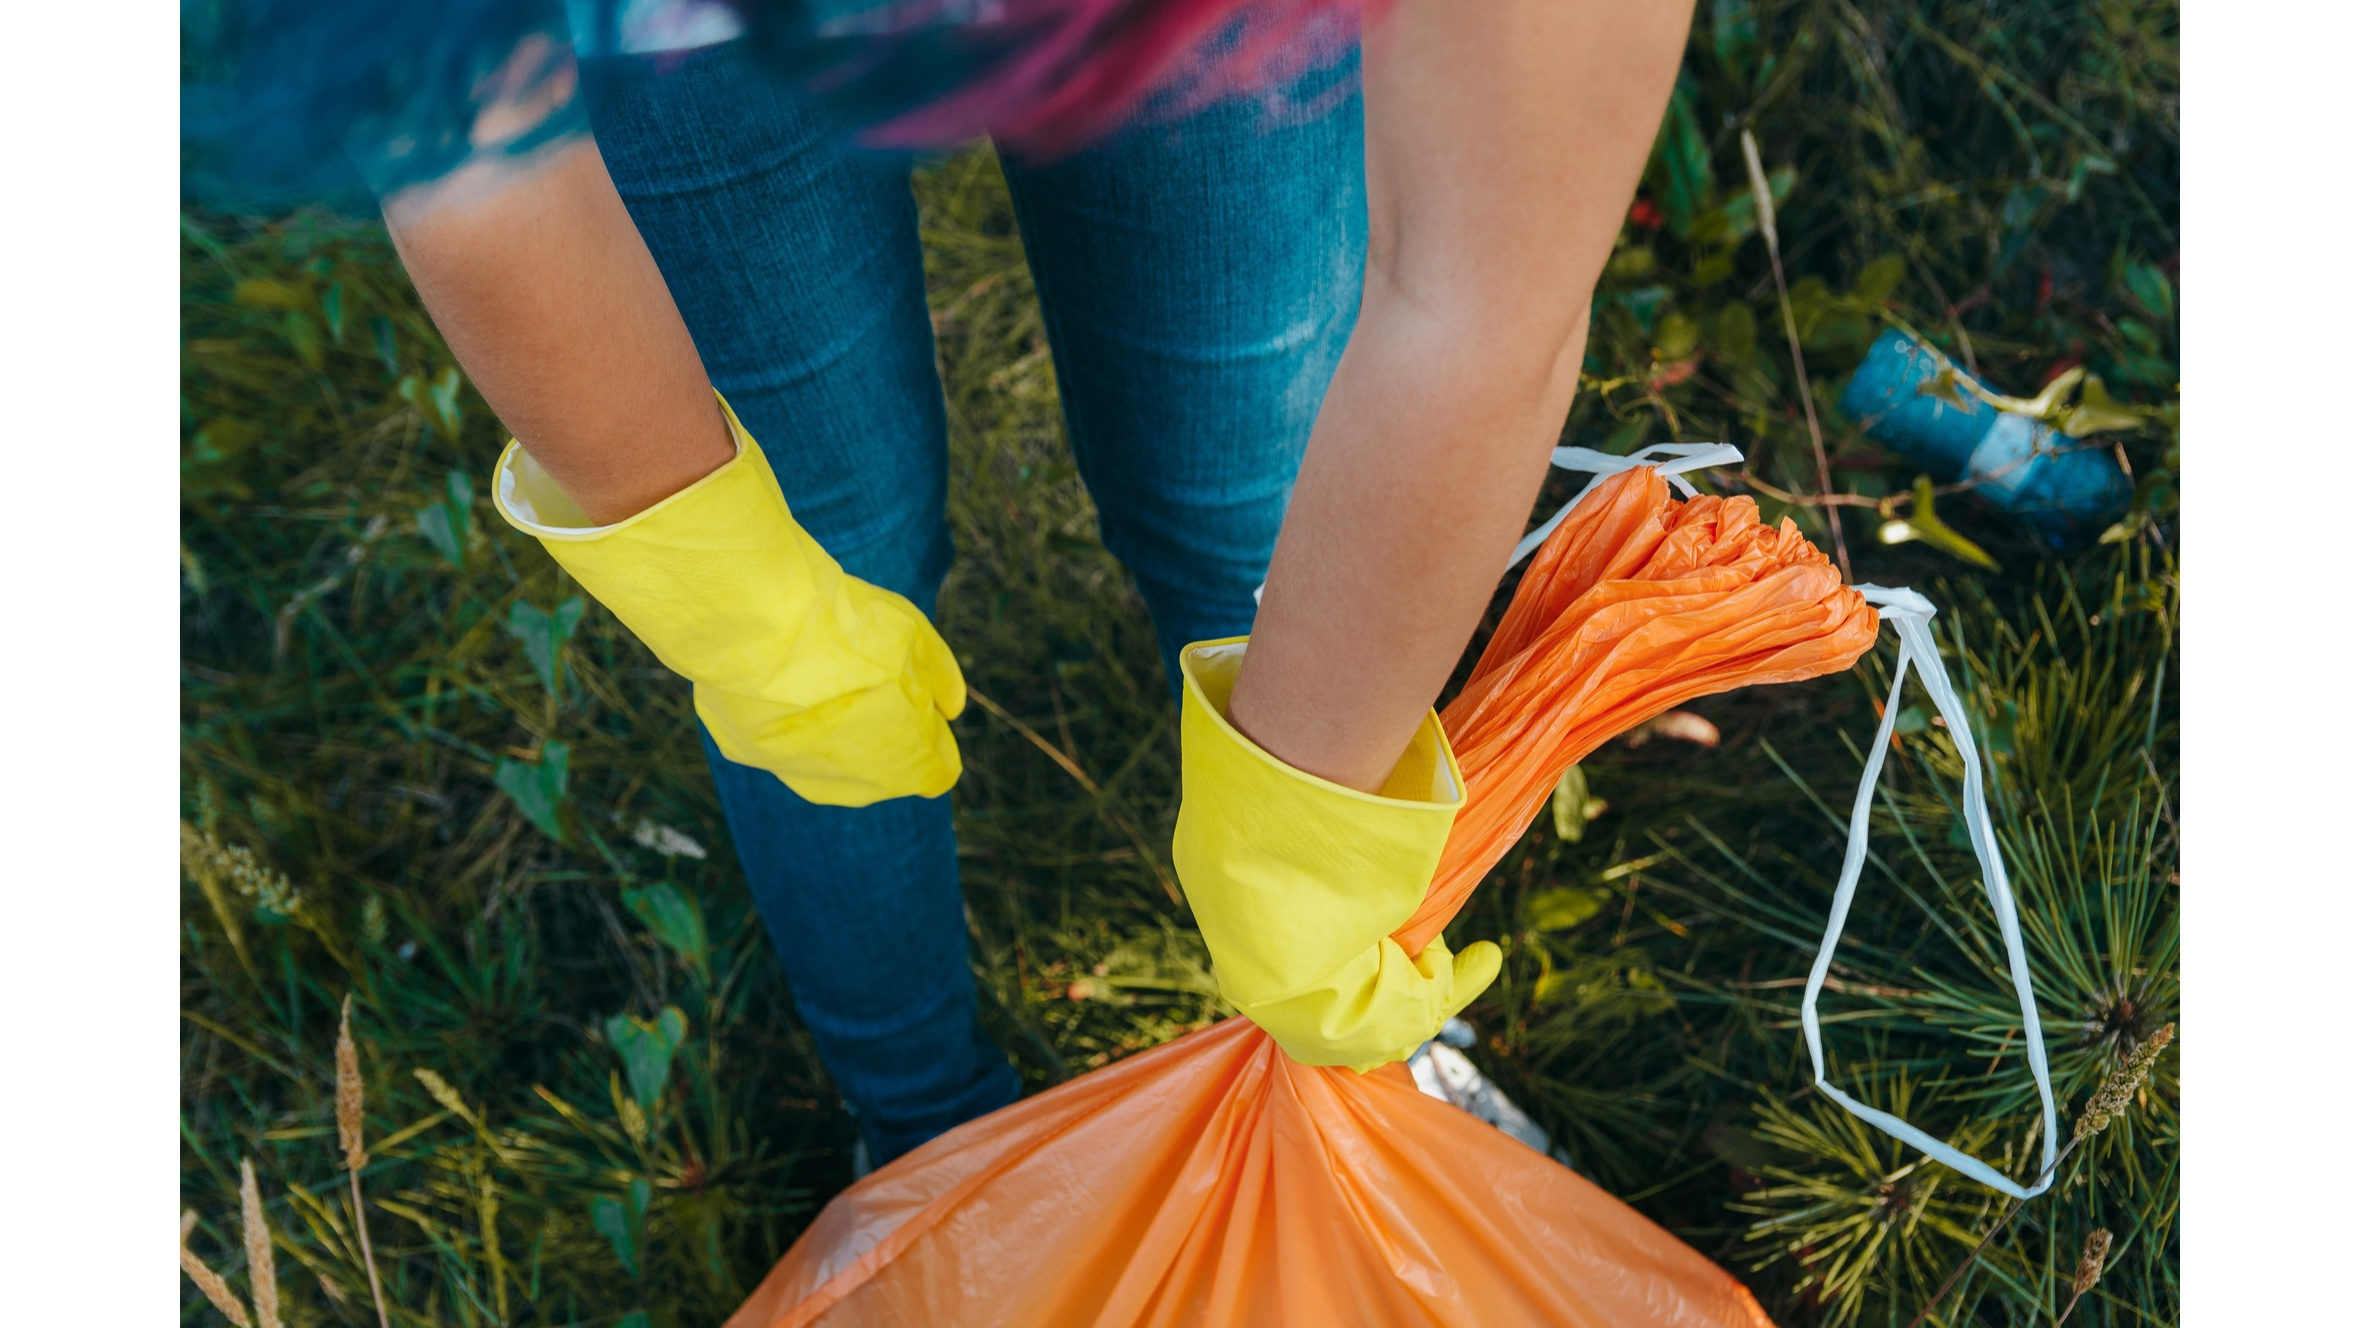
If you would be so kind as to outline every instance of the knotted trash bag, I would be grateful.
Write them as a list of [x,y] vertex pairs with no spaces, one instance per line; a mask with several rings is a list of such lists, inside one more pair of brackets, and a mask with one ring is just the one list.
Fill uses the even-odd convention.
[[[835,1198],[729,1323],[729,1328],[1263,1328],[1761,1326],[1769,1320],[1732,1276],[1589,1181],[1523,1143],[1421,1092],[1400,1063],[1365,1073],[1297,1064],[1242,1016],[1147,1050],[960,1127],[881,1168]],[[1527,828],[1565,770],[1610,738],[1686,701],[1750,684],[1805,679],[1846,668],[1875,641],[1879,615],[1789,523],[1767,527],[1748,498],[1675,497],[1655,467],[1604,477],[1546,538],[1471,678],[1441,714],[1469,788],[1426,901],[1394,938],[1416,955]]]

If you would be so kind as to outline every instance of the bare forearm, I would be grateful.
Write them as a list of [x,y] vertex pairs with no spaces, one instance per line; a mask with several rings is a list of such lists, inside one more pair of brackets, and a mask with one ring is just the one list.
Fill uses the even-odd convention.
[[1373,284],[1364,295],[1362,318],[1339,367],[1303,463],[1231,714],[1243,732],[1286,761],[1340,783],[1372,790],[1382,782],[1447,679],[1487,602],[1527,516],[1575,388],[1580,341],[1563,358],[1497,355],[1476,328],[1455,327]]
[[459,181],[430,196],[397,197],[386,209],[387,224],[409,274],[459,363],[502,421],[590,520],[604,524],[638,512],[725,463],[734,451],[696,349],[647,249],[619,199],[594,145],[586,141],[556,150],[522,177],[487,189]]
[[1377,789],[1446,681],[1500,575],[1536,493],[1578,380],[1591,290],[1617,233],[1668,95],[1688,17],[1688,4],[1568,0],[1404,0],[1370,37],[1365,81],[1371,246],[1362,314],[1322,407],[1280,538],[1253,639],[1230,702],[1233,721],[1267,751],[1296,767],[1357,788]]

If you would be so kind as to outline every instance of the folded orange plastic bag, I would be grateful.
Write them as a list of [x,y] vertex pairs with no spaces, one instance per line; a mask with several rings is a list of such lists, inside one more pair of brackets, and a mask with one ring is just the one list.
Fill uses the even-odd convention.
[[[1588,1181],[1514,1139],[1419,1091],[1400,1064],[1366,1073],[1296,1064],[1248,1020],[1237,1017],[1081,1077],[947,1133],[839,1194],[729,1323],[728,1328],[913,1325],[953,1328],[1227,1328],[1233,1326],[1767,1325],[1752,1297],[1726,1272]],[[1424,905],[1394,936],[1414,955],[1444,926],[1528,826],[1564,771],[1611,737],[1695,697],[1756,683],[1803,679],[1845,669],[1875,641],[1878,615],[1789,523],[1767,528],[1748,499],[1675,498],[1653,467],[1605,478],[1544,542],[1466,687],[1441,713],[1470,790]]]

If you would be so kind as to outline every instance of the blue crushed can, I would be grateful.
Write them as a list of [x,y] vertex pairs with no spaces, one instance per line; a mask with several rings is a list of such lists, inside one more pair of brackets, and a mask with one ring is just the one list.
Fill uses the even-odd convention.
[[[1875,342],[1844,390],[1837,406],[1872,439],[1898,452],[1941,483],[1976,475],[1989,476],[1971,490],[1975,495],[2039,533],[2054,548],[2103,527],[2122,513],[2131,497],[2131,484],[2109,451],[2084,447],[2027,416],[2002,411],[1964,392],[1938,395],[1920,388],[1936,382],[1947,361],[1898,330],[1889,330]],[[1954,369],[1960,379],[1970,378],[1964,369]]]

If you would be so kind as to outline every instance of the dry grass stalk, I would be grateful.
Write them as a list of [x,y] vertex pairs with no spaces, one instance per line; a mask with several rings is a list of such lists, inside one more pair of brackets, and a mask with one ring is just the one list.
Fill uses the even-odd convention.
[[481,1127],[478,1117],[455,1089],[435,1071],[422,1067],[414,1069],[414,1076],[439,1105],[452,1112],[472,1126]]
[[241,965],[251,974],[257,971],[246,943],[246,939],[225,891],[221,872],[222,861],[218,843],[184,821],[181,825],[181,862],[184,873],[198,884]]
[[340,1143],[347,1166],[355,1222],[373,1301],[382,1328],[389,1328],[389,1318],[375,1264],[360,1184],[360,1172],[368,1161],[363,1133],[364,1099],[357,1050],[350,1032],[351,997],[348,993],[343,1004],[336,1050],[336,1113]]
[[351,999],[348,993],[343,1004],[335,1053],[336,1075],[335,1111],[340,1145],[348,1170],[356,1173],[365,1167],[367,1158],[363,1135],[363,1093],[356,1048],[350,1032]]
[[2112,1240],[2112,1231],[2100,1227],[2087,1237],[2078,1263],[2071,1296],[2066,1306],[2060,1313],[2058,1322],[2062,1323],[2070,1315],[2081,1298],[2095,1287],[2103,1271]]
[[480,1229],[487,1257],[489,1279],[492,1283],[495,1300],[495,1313],[503,1322],[508,1318],[507,1271],[497,1229],[499,1206],[498,1192],[489,1169],[477,1172],[477,1203]]
[[198,1216],[194,1209],[184,1209],[180,1224],[180,1243],[184,1248],[198,1221]]
[[251,1160],[241,1160],[241,1224],[253,1305],[259,1328],[284,1328],[279,1313],[279,1297],[270,1237]]
[[2094,1288],[2103,1269],[2112,1241],[2112,1232],[2104,1227],[2092,1232],[2086,1240],[2077,1271],[2074,1287],[2077,1296]]
[[[1833,496],[1834,492],[1824,439],[1817,416],[1785,276],[1776,225],[1775,204],[1751,129],[1741,128],[1740,141],[1758,221],[1770,257],[1799,396],[1813,450],[1821,496]],[[1834,558],[1846,582],[1853,580],[1840,515],[1832,508],[1825,508]]]
[[222,1315],[238,1328],[252,1328],[252,1323],[245,1308],[232,1293],[223,1279],[186,1247],[184,1230],[184,1242],[179,1252],[182,1270]]

